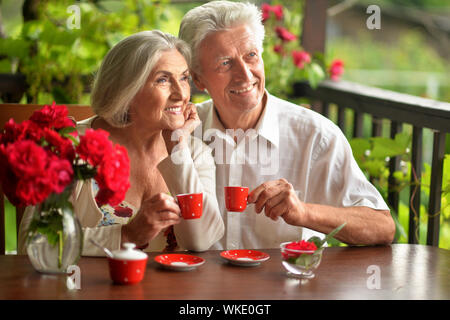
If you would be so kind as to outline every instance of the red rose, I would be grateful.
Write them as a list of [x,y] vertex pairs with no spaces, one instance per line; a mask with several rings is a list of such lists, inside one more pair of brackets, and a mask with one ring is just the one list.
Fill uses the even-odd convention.
[[278,5],[272,6],[266,3],[265,3],[261,5],[262,15],[262,21],[264,22],[270,18],[270,13],[273,12],[277,20],[281,20],[283,16],[283,7],[280,5]]
[[269,19],[271,10],[271,6],[269,4],[265,3],[263,3],[261,8],[262,12],[262,21],[264,22]]
[[56,156],[52,156],[49,163],[48,167],[46,171],[49,178],[49,184],[51,185],[52,191],[56,193],[60,193],[64,190],[66,186],[70,184],[73,178],[73,169],[71,164],[72,163],[65,159],[61,159]]
[[275,52],[281,55],[284,55],[284,50],[282,45],[278,44],[273,47],[274,52]]
[[311,56],[305,51],[301,51],[296,50],[292,51],[292,56],[294,64],[295,65],[300,69],[303,69],[305,64],[306,63],[310,63],[311,61]]
[[45,128],[43,132],[44,139],[49,143],[48,147],[51,151],[56,153],[60,158],[65,159],[71,162],[75,159],[75,150],[72,141],[59,135],[56,131]]
[[16,196],[17,178],[14,174],[10,166],[7,155],[6,147],[0,144],[0,180],[2,187],[4,193],[13,205],[17,206],[20,205],[20,199]]
[[276,27],[276,29],[275,30],[279,38],[284,41],[291,41],[296,40],[297,37],[293,34],[291,33],[286,29],[282,27]]
[[91,129],[87,129],[84,136],[80,136],[80,143],[76,149],[76,151],[79,155],[82,160],[88,161],[92,166],[96,166],[102,163],[104,157],[112,152],[112,143],[108,138],[109,134],[107,131],[100,129],[95,130]]
[[41,109],[34,112],[30,118],[31,121],[41,126],[42,127],[53,128],[57,130],[67,127],[75,127],[75,123],[68,118],[68,111],[66,105],[56,105],[54,101],[51,106],[46,105]]
[[334,59],[336,60],[333,60],[329,69],[329,71],[331,79],[337,81],[343,73],[344,71],[344,63],[343,61],[339,59]]
[[41,175],[45,170],[48,160],[47,154],[43,148],[39,146],[34,142],[29,140],[22,140],[9,144],[6,148],[6,152],[9,164],[14,174],[22,179],[27,179],[32,177]]
[[18,182],[16,192],[17,198],[21,199],[20,200],[20,204],[25,206],[34,205],[38,204],[42,202],[52,193],[53,189],[48,176],[43,175],[41,176],[37,176],[30,179],[23,179],[21,178]]
[[128,154],[126,149],[119,145],[115,145],[113,150],[104,157],[103,161],[98,168],[96,177],[95,178],[99,186],[99,192],[97,193],[96,200],[99,205],[102,205],[108,203],[113,206],[117,205],[122,202],[130,186],[129,179],[129,175],[130,171]]
[[0,175],[5,193],[10,201],[16,206],[24,206],[37,204],[45,200],[53,190],[51,176],[47,170],[47,166],[49,163],[49,157],[45,150],[34,142],[29,140],[22,140],[10,144],[6,147],[0,145],[0,165],[1,163]]
[[42,129],[36,124],[30,120],[26,120],[19,124],[15,123],[14,119],[11,118],[7,123],[6,121],[4,128],[3,133],[0,134],[0,144],[8,145],[6,144],[11,143],[16,141],[25,140],[39,141],[42,136]]
[[274,5],[276,6],[272,6],[272,12],[274,13],[277,20],[281,20],[283,17],[283,9],[282,5]]
[[[302,254],[310,254],[314,253],[315,250],[317,250],[317,246],[312,242],[308,242],[304,240],[303,240],[296,242],[292,242],[285,245],[285,249],[282,253],[283,258],[288,259],[286,258],[296,257]],[[305,252],[297,252],[299,251],[307,251]]]

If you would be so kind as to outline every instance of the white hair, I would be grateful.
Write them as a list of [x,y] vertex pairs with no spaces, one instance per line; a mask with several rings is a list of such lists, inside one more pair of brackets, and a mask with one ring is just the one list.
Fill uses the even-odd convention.
[[184,57],[189,66],[191,58],[190,48],[185,42],[172,35],[156,30],[151,31],[145,31],[134,34],[122,40],[113,47],[106,55],[96,75],[91,96],[91,105],[95,113],[104,119],[111,125],[115,127],[126,127],[130,122],[128,115],[128,111],[132,100],[145,84],[152,70],[164,51],[175,49],[179,51]]
[[200,66],[198,58],[200,45],[207,35],[218,31],[225,30],[244,24],[248,25],[253,30],[257,43],[258,49],[262,54],[263,48],[263,43],[265,32],[262,22],[262,16],[261,12],[254,4],[248,3],[241,3],[226,1],[212,1],[192,9],[186,13],[181,22],[179,33],[179,38],[185,41],[190,45],[192,52],[192,69],[196,71],[200,71]]

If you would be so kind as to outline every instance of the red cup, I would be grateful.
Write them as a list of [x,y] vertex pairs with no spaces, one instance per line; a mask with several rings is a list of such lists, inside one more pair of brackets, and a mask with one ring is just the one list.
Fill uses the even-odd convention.
[[246,208],[247,204],[247,200],[249,189],[248,187],[236,186],[230,186],[224,187],[225,197],[225,202],[227,210],[233,212],[243,212]]
[[182,217],[185,219],[199,219],[202,215],[203,193],[192,193],[190,194],[183,194],[177,195],[178,204],[180,208]]

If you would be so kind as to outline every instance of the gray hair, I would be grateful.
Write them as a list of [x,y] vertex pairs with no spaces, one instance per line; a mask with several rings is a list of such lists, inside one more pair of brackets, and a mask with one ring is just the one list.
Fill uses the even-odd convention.
[[265,32],[262,22],[262,16],[261,12],[254,4],[248,3],[241,3],[226,1],[213,1],[192,9],[186,13],[181,22],[179,33],[179,38],[184,40],[190,45],[192,52],[192,70],[200,71],[200,65],[198,60],[199,48],[201,43],[205,37],[211,33],[224,30],[244,24],[248,25],[253,31],[257,41],[258,50],[262,53],[263,49],[263,43]]
[[91,96],[91,105],[95,113],[103,118],[111,125],[115,127],[124,127],[130,124],[128,113],[131,101],[142,88],[145,84],[152,70],[164,51],[175,49],[179,51],[190,66],[191,55],[189,46],[183,41],[172,35],[156,30],[151,31],[145,31],[134,34],[122,40],[113,47],[106,55],[96,75]]

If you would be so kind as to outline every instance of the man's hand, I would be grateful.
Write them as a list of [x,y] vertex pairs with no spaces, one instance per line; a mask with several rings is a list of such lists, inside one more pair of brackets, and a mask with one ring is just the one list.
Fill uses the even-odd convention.
[[286,223],[290,224],[290,225],[303,226],[306,218],[306,208],[304,203],[299,200],[292,185],[286,179],[278,179],[280,180],[269,181],[262,184],[249,193],[248,199],[248,203],[255,203],[255,211],[259,214],[265,208],[265,215],[275,221],[280,217],[284,219]]

